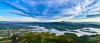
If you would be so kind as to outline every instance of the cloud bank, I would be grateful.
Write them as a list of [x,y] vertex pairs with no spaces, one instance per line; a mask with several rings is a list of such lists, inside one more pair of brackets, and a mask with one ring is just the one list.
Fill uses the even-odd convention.
[[19,17],[21,18],[13,17],[4,17],[0,16],[0,21],[15,21],[13,22],[17,21],[20,22],[18,21],[23,22],[39,22],[39,20],[34,18],[28,17]]

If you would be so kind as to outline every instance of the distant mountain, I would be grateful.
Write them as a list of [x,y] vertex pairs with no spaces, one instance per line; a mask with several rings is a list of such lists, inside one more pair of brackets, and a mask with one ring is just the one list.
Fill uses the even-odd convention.
[[93,24],[100,25],[100,22],[92,22],[94,23],[90,23]]
[[100,25],[100,22],[79,22],[82,23],[87,24],[91,24]]
[[64,30],[69,29],[73,30],[77,29],[81,29],[85,27],[89,27],[100,28],[100,25],[98,25],[90,23],[80,22],[82,23],[70,22],[10,22],[6,21],[8,22],[5,21],[4,22],[0,22],[0,29],[7,29],[4,27],[8,27],[14,29],[21,29],[22,28],[29,29],[31,27],[27,27],[31,25],[35,26],[39,26],[44,27],[48,29],[52,29],[53,28],[59,30]]

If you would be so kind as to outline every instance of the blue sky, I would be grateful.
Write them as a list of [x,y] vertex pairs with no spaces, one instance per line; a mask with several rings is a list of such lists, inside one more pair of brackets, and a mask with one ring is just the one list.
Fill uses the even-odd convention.
[[40,21],[45,22],[51,22],[64,21],[79,22],[100,22],[99,17],[100,19],[100,9],[99,4],[100,6],[100,0],[54,0],[56,1],[52,0],[0,0],[0,21],[27,21],[38,22],[42,22]]

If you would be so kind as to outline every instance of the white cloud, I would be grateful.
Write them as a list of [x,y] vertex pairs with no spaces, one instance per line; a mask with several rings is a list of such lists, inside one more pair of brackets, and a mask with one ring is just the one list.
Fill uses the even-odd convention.
[[1,16],[0,21],[14,21],[27,22],[39,22],[39,20],[34,18],[28,17],[2,17]]
[[[77,3],[77,5],[72,8],[68,8],[68,9],[66,8],[65,9],[62,9],[61,13],[60,14],[58,14],[57,15],[51,18],[55,18],[55,17],[59,19],[62,19],[62,20],[72,19],[72,17],[74,18],[76,16],[82,15],[81,17],[79,17],[79,20],[80,18],[86,18],[87,15],[92,12],[89,12],[87,13],[87,10],[89,9],[89,7],[87,7],[90,4],[95,1],[94,0],[84,0],[82,3]],[[60,18],[61,16],[68,15],[69,17],[66,16],[66,17]],[[94,13],[94,14],[97,14],[97,12]],[[97,5],[96,7],[98,7]],[[84,13],[83,15],[82,13]],[[74,2],[73,2],[74,3]],[[92,7],[91,7],[92,8]],[[99,13],[99,12],[98,12]],[[92,13],[93,14],[93,13]],[[71,17],[71,18],[70,17]],[[65,19],[66,18],[66,19]]]
[[22,12],[15,10],[4,10],[4,12],[7,12],[10,13],[8,12],[13,13],[19,15],[25,16],[29,16],[28,15]]
[[[86,23],[88,19],[90,22],[96,20],[94,21],[99,21],[98,18],[88,18],[90,19],[86,18],[87,17],[87,15],[91,15],[100,14],[100,6],[99,8],[100,2],[100,0],[82,0],[84,1],[80,0],[70,0],[72,1],[68,0],[58,0],[60,1],[56,0],[55,1],[53,0],[44,0],[46,1],[39,0],[39,2],[34,0],[35,1],[31,0],[21,0],[22,2],[23,4],[24,2],[25,7],[21,7],[23,6],[16,4],[18,3],[10,3],[9,1],[5,1],[5,2],[15,8],[18,8],[15,10],[19,10],[17,11],[12,11],[14,10],[10,11],[12,10],[6,12],[11,12],[12,13],[21,15],[25,16],[29,16],[34,17],[35,18],[25,18],[17,19],[20,21],[28,21],[25,19],[29,19],[27,20],[30,21],[34,20],[38,21],[38,18],[40,20],[48,19],[46,20],[47,21],[79,21],[77,22],[81,21],[79,22],[86,21]],[[51,14],[54,16],[49,18],[51,19],[56,18],[56,20],[48,20],[49,19],[45,17],[43,17],[43,15],[41,17],[35,16],[35,17],[34,16],[34,14],[29,15],[31,14],[29,13],[35,13],[33,12],[37,13],[36,12],[35,10],[37,9],[34,10],[34,6],[37,5],[39,4],[43,4],[45,6],[46,4],[46,8],[42,13],[47,16],[49,17],[50,13],[47,12],[52,12],[58,10],[56,11],[60,11],[59,14]],[[71,9],[70,7],[68,8],[67,9],[66,6],[68,7],[67,5],[68,3],[68,2],[72,4],[77,4],[75,5],[77,6],[73,6],[73,8],[71,4]],[[80,17],[76,17],[80,19],[74,19],[76,20],[72,19],[77,16],[80,16],[78,15],[83,15]],[[94,2],[97,1],[95,4],[92,4],[94,5],[89,7],[88,5],[92,5],[90,4]],[[49,10],[49,8],[53,9],[54,10]],[[60,6],[62,8],[56,8]],[[17,2],[18,1],[21,2],[19,0],[15,1]],[[8,18],[9,20],[12,18]],[[87,19],[83,19],[81,18],[85,18]],[[30,14],[25,14],[28,13]],[[37,19],[33,19],[36,18],[37,18]],[[99,12],[97,12],[98,10]],[[14,20],[13,18],[12,20]],[[85,14],[82,14],[83,13]]]
[[[58,9],[59,6],[61,6],[62,7],[64,6],[67,7],[68,5],[67,3],[69,2],[72,3],[71,6],[72,4],[76,4],[81,1],[80,0],[72,0],[71,2],[70,0],[59,0],[59,1],[58,0],[55,0],[55,1],[54,0],[45,0],[45,1],[41,1],[41,0],[39,2],[34,0],[34,1],[33,0],[21,0],[22,2],[26,7],[23,7],[22,6],[17,4],[17,3],[10,3],[9,1],[5,0],[5,2],[14,8],[16,8],[16,10],[18,10],[21,11],[26,14],[25,12],[29,13],[29,14],[26,15],[30,15],[30,13],[32,13],[31,11],[35,12],[34,7],[35,5],[37,5],[37,4],[43,4],[44,6],[48,6],[46,8],[53,8],[54,10],[56,11],[56,10],[61,10],[62,11],[61,9],[63,9],[63,8]],[[45,9],[43,14],[45,14],[49,16],[48,14],[49,14],[48,12],[54,12],[50,10],[50,11],[47,11],[45,12]],[[66,14],[66,11],[61,12],[60,15],[65,15]],[[10,11],[11,13],[18,14],[16,12],[13,11]],[[80,10],[80,9],[76,9],[76,10]],[[16,2],[20,0],[17,0]],[[20,15],[23,15],[23,14],[20,14]],[[65,8],[67,10],[67,8]],[[26,8],[29,7],[29,8]],[[32,9],[29,9],[32,8]],[[54,14],[51,14],[54,15]],[[55,10],[55,9],[57,9]],[[32,10],[30,11],[30,10]],[[34,15],[32,14],[32,15]],[[66,4],[67,4],[67,5]],[[30,12],[29,12],[30,11]],[[33,16],[32,17],[33,17]]]
[[28,22],[26,21],[33,22],[38,22],[39,20],[34,18],[26,17],[22,18],[19,20],[21,21]]
[[99,4],[100,6],[100,0],[97,0],[96,4],[95,4],[87,9],[91,9],[90,10],[86,12],[90,15],[100,14],[100,9]]
[[68,11],[63,11],[62,13],[68,14],[77,15],[83,11],[81,10],[85,10],[83,9],[82,9],[80,5],[77,6],[73,8],[67,9],[66,10]]
[[91,12],[87,14],[92,15],[100,14],[100,12]]
[[28,9],[27,9],[23,7],[22,7],[14,2],[10,2],[5,0],[4,2],[10,6],[17,9],[17,10],[21,11],[28,12]]
[[1,15],[0,18],[2,17]]
[[67,17],[63,17],[58,19],[51,20],[47,20],[47,22],[57,22],[69,20],[73,18],[75,16],[71,16]]
[[100,22],[99,18],[100,20],[100,16],[98,17],[91,18],[79,19],[73,19],[67,20],[65,21],[76,22]]
[[69,19],[74,17],[73,16],[69,17],[68,17],[61,19],[49,20],[46,22],[59,22],[63,21],[72,22],[100,22],[100,16],[98,17],[90,18],[82,17],[79,19]]
[[[74,17],[72,16],[68,17],[59,19],[51,20],[46,20],[46,22],[59,22],[63,21],[72,22],[100,22],[99,18],[100,20],[100,17],[91,18],[81,19],[69,19]],[[27,22],[41,22],[41,20],[29,17],[18,17],[20,18],[16,17],[4,17],[0,16],[0,21],[14,21]],[[83,18],[84,18],[84,17],[83,16]]]

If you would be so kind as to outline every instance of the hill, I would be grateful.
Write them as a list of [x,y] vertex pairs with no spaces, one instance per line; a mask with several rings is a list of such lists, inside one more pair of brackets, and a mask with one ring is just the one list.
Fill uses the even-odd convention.
[[82,23],[68,22],[0,22],[0,29],[6,29],[6,27],[13,29],[22,29],[23,28],[28,29],[32,29],[33,28],[27,26],[32,26],[30,25],[35,26],[39,26],[47,28],[45,29],[49,29],[53,28],[61,31],[67,29],[73,30],[77,29],[81,29],[85,27],[91,27],[96,28],[100,28],[100,25],[98,25],[90,23]]

